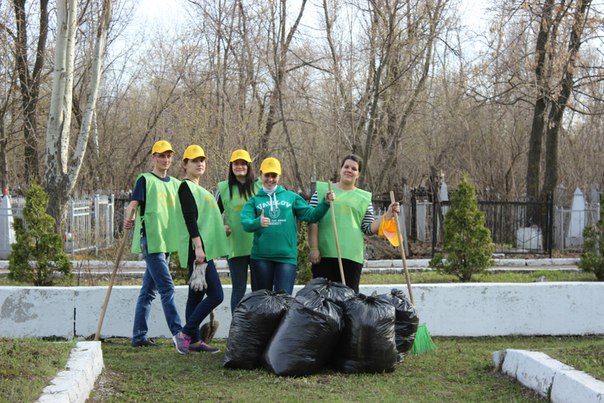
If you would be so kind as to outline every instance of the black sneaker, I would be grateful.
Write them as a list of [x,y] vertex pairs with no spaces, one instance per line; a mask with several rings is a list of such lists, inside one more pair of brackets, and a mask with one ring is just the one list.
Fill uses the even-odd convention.
[[145,339],[143,340],[134,342],[134,341],[131,343],[132,347],[154,347],[158,346],[153,340],[149,339]]

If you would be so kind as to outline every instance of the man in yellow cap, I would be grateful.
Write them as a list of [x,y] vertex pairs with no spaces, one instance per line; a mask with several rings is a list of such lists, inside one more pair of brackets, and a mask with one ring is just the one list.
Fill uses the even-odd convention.
[[182,354],[188,351],[185,338],[182,332],[183,328],[175,303],[175,290],[168,266],[169,253],[178,251],[179,227],[177,217],[182,214],[178,200],[178,190],[180,183],[178,179],[170,177],[167,173],[171,165],[174,152],[170,143],[161,139],[153,145],[151,155],[152,171],[140,174],[137,178],[131,200],[126,210],[124,229],[134,228],[132,253],[142,253],[147,267],[143,277],[143,282],[136,304],[132,338],[131,343],[133,347],[144,347],[156,345],[147,336],[148,330],[147,321],[151,308],[151,303],[159,292],[166,321],[170,329],[177,351]]

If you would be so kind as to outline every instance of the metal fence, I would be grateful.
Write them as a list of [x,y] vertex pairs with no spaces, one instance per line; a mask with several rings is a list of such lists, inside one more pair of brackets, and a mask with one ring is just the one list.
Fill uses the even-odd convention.
[[[486,227],[490,230],[496,253],[533,254],[547,254],[551,255],[553,247],[564,248],[563,244],[557,242],[558,238],[554,236],[554,209],[552,197],[548,197],[547,201],[543,202],[515,201],[478,201],[478,209],[485,213]],[[439,202],[435,209],[433,202],[423,194],[422,197],[415,197],[412,193],[410,197],[404,197],[402,204],[401,225],[405,234],[408,234],[410,240],[432,244],[432,254],[443,249],[443,227],[441,216],[446,220],[446,214],[451,205],[449,201]],[[381,196],[372,201],[377,214],[382,214],[390,202]]]
[[[97,254],[99,250],[110,247],[114,243],[115,201],[113,195],[96,195],[91,198],[73,199],[68,202],[67,215],[67,227],[64,235],[65,247],[65,251],[72,254],[85,251]],[[22,212],[25,205],[25,198],[20,196],[11,198],[11,214],[15,217],[23,218]],[[0,211],[0,214],[9,214],[9,212],[4,211]]]

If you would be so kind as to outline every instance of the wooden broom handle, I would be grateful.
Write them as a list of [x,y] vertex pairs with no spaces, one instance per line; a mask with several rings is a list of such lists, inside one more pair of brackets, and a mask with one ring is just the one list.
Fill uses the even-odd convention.
[[[399,242],[399,247],[401,255],[401,258],[404,270],[404,273],[408,289],[408,291],[411,303],[414,304],[414,300],[412,290],[410,278],[407,266],[405,250],[403,242],[403,238],[400,229],[398,214],[394,214],[394,217],[396,225],[396,230]],[[390,191],[390,197],[391,203],[395,203],[396,201],[393,191]]]
[[[337,252],[339,269],[340,273],[341,279],[342,284],[346,285],[343,267],[341,255],[338,235],[336,223],[335,213],[334,206],[334,202],[331,202],[330,210],[331,212],[332,223],[335,240],[336,248]],[[328,181],[328,189],[331,193],[332,189],[331,181]]]
[[[122,237],[119,242],[118,248],[111,277],[110,282],[106,295],[95,335],[95,341],[99,340],[101,331],[108,304],[119,266],[129,234],[131,230],[124,230]],[[134,215],[136,209],[132,209],[130,215],[130,220]]]

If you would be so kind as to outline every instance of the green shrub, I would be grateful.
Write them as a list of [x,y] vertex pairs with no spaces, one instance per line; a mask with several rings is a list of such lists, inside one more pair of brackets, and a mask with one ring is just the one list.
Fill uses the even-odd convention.
[[590,227],[586,227],[583,232],[584,241],[582,254],[579,263],[579,267],[586,272],[594,273],[598,281],[604,281],[604,257],[602,253],[604,250],[604,196],[600,201],[600,219],[596,224]]
[[310,249],[308,245],[308,224],[305,222],[299,222],[298,229],[298,266],[298,270],[296,279],[296,283],[300,285],[304,285],[309,282],[312,278],[311,264],[309,256],[310,254]]
[[54,284],[55,273],[61,273],[66,279],[71,277],[72,263],[64,251],[61,236],[54,231],[55,221],[46,211],[48,204],[48,196],[40,185],[32,184],[26,195],[26,202],[23,211],[23,219],[15,217],[14,224],[16,243],[12,245],[11,253],[9,257],[9,278],[16,281],[31,283],[37,286],[48,286]]
[[449,274],[458,277],[461,282],[470,282],[474,274],[482,273],[493,264],[492,255],[494,250],[489,229],[485,227],[485,214],[479,210],[474,187],[465,175],[456,192],[452,195],[451,206],[444,220],[444,248],[445,256],[438,254],[430,261],[430,267],[434,268],[440,273]]

